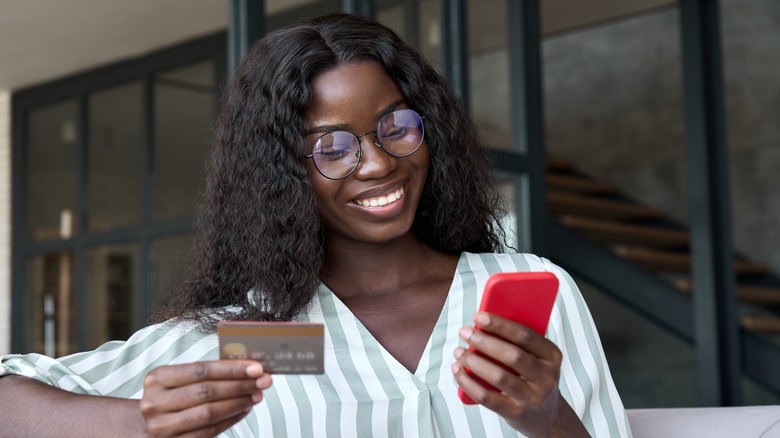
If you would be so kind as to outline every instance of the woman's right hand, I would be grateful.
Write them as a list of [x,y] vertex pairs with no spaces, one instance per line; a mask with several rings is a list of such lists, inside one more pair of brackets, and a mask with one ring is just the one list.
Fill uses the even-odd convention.
[[244,418],[263,397],[262,391],[270,387],[272,383],[271,375],[265,372],[260,362],[245,360],[219,360],[158,367],[149,372],[144,380],[144,393],[140,403],[140,411],[145,423],[146,432],[153,437],[183,436],[202,437],[214,437]]

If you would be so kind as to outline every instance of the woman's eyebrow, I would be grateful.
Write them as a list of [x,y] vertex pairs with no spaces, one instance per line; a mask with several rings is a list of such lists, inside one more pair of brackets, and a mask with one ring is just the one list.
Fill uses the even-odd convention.
[[[350,126],[345,124],[330,124],[326,125],[321,125],[310,128],[305,132],[305,136],[316,133],[326,133],[336,131],[344,131],[351,132]],[[376,113],[375,118],[377,121],[385,115],[393,111],[405,103],[405,99],[398,99],[380,110]]]
[[349,132],[351,128],[347,125],[343,124],[332,124],[330,125],[320,125],[309,129],[305,132],[305,136],[316,133],[327,133],[335,131],[345,131]]
[[398,99],[385,107],[379,111],[376,115],[376,119],[377,121],[382,117],[387,114],[395,110],[400,106],[405,103],[405,99]]

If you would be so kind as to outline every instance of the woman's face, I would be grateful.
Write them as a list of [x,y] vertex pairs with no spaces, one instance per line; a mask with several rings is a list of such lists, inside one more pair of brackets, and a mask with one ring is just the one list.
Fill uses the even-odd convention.
[[[416,152],[405,158],[393,157],[376,145],[374,133],[361,138],[361,155],[359,164],[352,174],[341,180],[327,179],[319,173],[311,159],[305,160],[309,177],[317,197],[328,240],[332,246],[337,241],[360,243],[385,243],[399,238],[410,232],[427,174],[429,159],[428,148],[424,141]],[[312,83],[313,103],[306,118],[307,124],[306,144],[310,151],[317,140],[323,133],[336,130],[345,131],[358,135],[375,130],[381,117],[397,109],[408,108],[398,87],[377,63],[360,62],[342,65],[315,78]]]

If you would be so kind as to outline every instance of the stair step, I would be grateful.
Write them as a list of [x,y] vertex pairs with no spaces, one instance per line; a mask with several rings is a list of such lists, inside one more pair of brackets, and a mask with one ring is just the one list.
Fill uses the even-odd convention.
[[[741,302],[765,305],[780,305],[780,288],[762,286],[738,284],[736,287],[738,300]],[[687,279],[678,279],[674,281],[674,286],[679,290],[686,293],[691,293],[693,289],[691,281]]]
[[745,329],[769,335],[775,335],[780,334],[780,318],[765,316],[746,316],[741,318],[741,325]]
[[545,159],[546,168],[550,171],[568,172],[574,170],[573,166],[567,161],[548,155]]
[[618,200],[596,198],[554,191],[548,191],[547,195],[548,207],[553,214],[570,214],[618,220],[655,220],[663,218],[664,214],[658,210],[624,201]]
[[[690,272],[691,257],[689,253],[668,251],[631,246],[616,245],[612,249],[615,253],[621,257],[639,264],[650,270],[673,272]],[[735,269],[738,275],[760,275],[769,273],[769,269],[765,266],[760,264],[744,260],[735,260]]]
[[644,225],[630,224],[620,222],[569,215],[562,215],[557,218],[561,223],[596,240],[619,243],[635,244],[667,248],[683,248],[688,246],[689,242],[688,232],[676,229]]
[[546,178],[546,182],[549,190],[555,190],[559,191],[586,194],[615,194],[619,192],[614,186],[587,178],[574,175],[556,174],[548,174]]

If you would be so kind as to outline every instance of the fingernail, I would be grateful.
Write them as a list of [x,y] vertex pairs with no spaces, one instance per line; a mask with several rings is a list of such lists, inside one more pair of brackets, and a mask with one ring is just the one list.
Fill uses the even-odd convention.
[[263,394],[262,392],[258,392],[252,395],[252,399],[253,403],[257,404],[258,403],[262,400],[263,396]]
[[464,351],[465,350],[461,347],[457,347],[454,351],[454,357],[457,359],[461,357]]
[[257,363],[247,366],[246,371],[247,375],[251,377],[256,377],[262,375],[264,370],[262,364],[258,363]]
[[469,326],[463,326],[459,331],[459,335],[462,339],[467,340],[473,335],[473,329]]
[[453,363],[451,367],[453,374],[457,374],[460,370],[460,365],[456,363]]
[[476,313],[473,319],[476,324],[482,327],[485,327],[489,325],[490,321],[490,319],[488,315],[484,313]]

